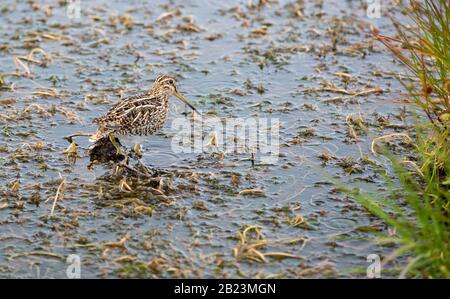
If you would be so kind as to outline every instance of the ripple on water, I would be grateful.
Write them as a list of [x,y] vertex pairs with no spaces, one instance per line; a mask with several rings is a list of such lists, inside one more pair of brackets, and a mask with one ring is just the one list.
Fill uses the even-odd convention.
[[143,153],[143,158],[147,164],[156,167],[163,167],[161,168],[173,166],[174,164],[178,163],[182,160],[180,156],[171,152],[164,152],[156,150],[152,150],[154,151],[148,151]]
[[334,230],[345,231],[353,229],[357,227],[358,226],[358,222],[356,220],[348,218],[342,217],[333,217],[335,218],[330,218],[323,222],[324,225],[328,228]]
[[317,198],[320,197],[318,196],[323,197],[323,195],[313,195],[312,197],[311,195],[310,203],[312,206],[319,207],[326,205],[326,201],[322,199]]

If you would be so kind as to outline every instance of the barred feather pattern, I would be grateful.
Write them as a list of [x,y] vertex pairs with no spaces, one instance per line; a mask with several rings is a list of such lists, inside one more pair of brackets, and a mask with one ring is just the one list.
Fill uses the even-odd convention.
[[121,135],[149,135],[153,134],[161,129],[165,123],[169,106],[168,100],[169,95],[162,90],[150,90],[150,92],[125,98],[113,106],[105,115],[95,119],[92,121],[98,125],[98,131],[91,137],[91,141],[96,141],[102,137],[110,134]]

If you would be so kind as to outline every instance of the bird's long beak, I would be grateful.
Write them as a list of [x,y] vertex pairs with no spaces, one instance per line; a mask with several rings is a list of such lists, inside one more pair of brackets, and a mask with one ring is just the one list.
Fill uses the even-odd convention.
[[202,115],[197,110],[192,104],[188,102],[186,98],[176,90],[175,90],[174,94],[179,100],[187,105],[193,110],[200,115]]

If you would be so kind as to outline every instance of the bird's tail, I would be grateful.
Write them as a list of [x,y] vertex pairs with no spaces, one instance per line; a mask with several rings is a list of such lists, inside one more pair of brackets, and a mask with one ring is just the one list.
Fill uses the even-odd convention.
[[100,139],[104,136],[104,132],[102,130],[98,129],[97,130],[94,134],[90,136],[89,141],[94,143]]

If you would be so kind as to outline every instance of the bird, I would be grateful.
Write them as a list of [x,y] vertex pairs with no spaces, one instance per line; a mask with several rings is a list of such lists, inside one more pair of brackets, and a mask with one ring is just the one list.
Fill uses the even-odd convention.
[[[116,137],[135,136],[146,136],[154,134],[162,128],[167,118],[169,107],[169,99],[172,95],[176,97],[200,115],[196,108],[178,91],[175,77],[170,75],[160,75],[155,80],[150,90],[144,93],[126,97],[111,107],[107,113],[93,120],[93,123],[97,125],[97,131],[91,136],[90,141],[95,142],[104,137],[109,137],[109,139],[116,149],[118,154],[125,156],[122,152],[120,146],[117,142]],[[139,144],[135,144],[134,151],[138,156],[142,156]]]

